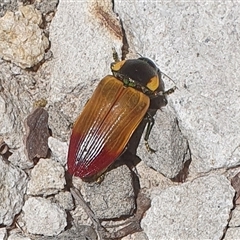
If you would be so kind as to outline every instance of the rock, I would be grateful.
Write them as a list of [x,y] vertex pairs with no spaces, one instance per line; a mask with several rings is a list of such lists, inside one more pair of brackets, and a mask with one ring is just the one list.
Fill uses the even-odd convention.
[[104,179],[100,184],[96,183],[87,183],[83,184],[83,194],[86,201],[90,203],[88,204],[95,214],[97,218],[102,219],[108,219],[119,218],[123,216],[131,215],[135,208],[135,197],[131,172],[126,165],[122,165],[110,171],[105,174]]
[[63,142],[57,139],[58,138],[49,137],[48,139],[48,143],[49,147],[51,150],[51,157],[55,160],[59,162],[62,166],[65,166],[67,162],[68,146],[67,142]]
[[58,204],[64,209],[68,211],[72,210],[74,209],[74,205],[72,196],[70,192],[66,191],[67,192],[60,192],[54,196]]
[[28,169],[33,168],[34,164],[32,160],[31,162],[27,157],[24,152],[25,152],[25,148],[24,144],[20,142],[21,146],[17,146],[20,147],[16,150],[11,149],[12,154],[9,156],[8,160],[15,166],[19,167],[24,170],[24,169]]
[[121,239],[124,240],[149,240],[147,236],[144,232],[138,232],[127,236]]
[[8,10],[14,11],[17,10],[18,5],[18,1],[16,0],[3,0],[5,1],[1,1],[0,4],[0,17],[2,17],[6,12]]
[[0,239],[3,240],[7,240],[7,232],[6,228],[0,228]]
[[[155,118],[155,123],[152,129],[149,139],[149,146],[157,151],[153,153],[148,152],[143,141],[140,145],[137,151],[138,156],[150,167],[161,173],[168,178],[173,178],[177,176],[184,167],[184,164],[188,161],[190,161],[190,154],[187,140],[182,134],[179,128],[177,119],[167,108],[163,108],[162,111],[157,111]],[[142,137],[144,139],[144,132]]]
[[213,175],[209,175],[209,176],[198,178],[190,182],[177,186],[171,187],[165,190],[158,189],[152,196],[152,203],[151,207],[142,221],[141,225],[149,239],[174,239],[178,238],[183,239],[221,239],[228,222],[230,212],[233,206],[233,199],[235,192],[231,186],[229,181],[223,176]]
[[164,176],[153,169],[149,168],[142,160],[136,167],[136,169],[140,184],[141,188],[148,192],[152,192],[155,188],[158,188],[165,189],[175,184],[169,179],[165,177]]
[[10,231],[9,234],[8,239],[6,240],[30,240],[32,239],[28,236],[24,235],[25,234],[18,229],[14,229]]
[[27,176],[21,169],[15,167],[11,164],[7,164],[0,155],[0,212],[0,224],[3,225],[9,226],[12,224],[15,217],[21,210],[24,203],[24,195],[26,191],[27,181],[28,181]]
[[32,111],[27,117],[24,122],[25,124],[26,131],[26,135],[24,140],[26,147],[26,156],[27,154],[29,160],[33,161],[36,158],[46,158],[48,153],[48,137],[50,136],[48,126],[48,112],[42,107],[38,107]]
[[234,227],[236,228],[228,228],[225,235],[224,240],[235,240],[239,239],[240,231],[239,227]]
[[231,218],[229,223],[229,227],[239,227],[240,225],[240,206],[238,205],[234,208],[236,209],[233,209]]
[[83,225],[79,225],[79,226],[74,227],[65,231],[61,233],[56,237],[39,236],[35,236],[34,239],[35,240],[74,240],[98,240],[97,234],[96,233],[92,227]]
[[6,104],[5,99],[0,96],[0,114],[1,118],[0,127],[1,134],[3,134],[3,135],[12,131],[13,129],[13,120],[11,115],[10,114],[6,114],[7,107]]
[[0,92],[0,134],[4,136],[4,140],[8,145],[11,151],[19,150],[19,148],[22,148],[23,142],[22,140],[23,136],[23,124],[24,120],[31,110],[34,102],[41,97],[45,96],[46,91],[44,74],[40,70],[38,73],[28,72],[22,69],[19,73],[16,71],[12,72],[12,67],[17,65],[9,62],[3,61],[0,65],[0,78],[1,80],[0,89],[3,89]]
[[[69,110],[67,111],[62,111],[61,109],[64,105],[62,102],[62,104],[55,106],[55,104],[49,106],[47,110],[48,110],[49,116],[49,127],[53,133],[53,137],[58,139],[61,141],[65,142],[69,141],[69,137],[72,124],[73,124],[73,120],[69,120],[71,119],[67,116],[69,114]],[[50,145],[51,143],[51,139],[49,143]]]
[[36,8],[40,11],[45,15],[48,13],[53,12],[57,11],[56,10],[56,8],[58,4],[59,0],[43,0],[41,1],[37,1],[36,4]]
[[23,210],[24,214],[23,219],[25,221],[26,225],[27,231],[32,234],[42,234],[46,236],[53,236],[57,235],[61,232],[63,231],[67,224],[67,219],[66,221],[67,216],[66,212],[60,208],[57,204],[51,202],[50,200],[39,197],[30,197],[25,203],[23,207]]
[[77,204],[76,203],[75,209],[71,211],[70,212],[72,219],[73,217],[73,222],[74,226],[87,225],[91,225],[92,223],[89,217],[85,211],[83,207]]
[[17,65],[23,68],[28,68],[32,67],[42,61],[44,56],[45,50],[49,47],[49,42],[47,38],[43,33],[39,26],[42,22],[42,18],[40,12],[31,5],[19,7],[19,11],[14,13],[15,12],[7,11],[5,14],[0,20],[0,56],[5,60],[14,62]]
[[34,168],[31,173],[31,177],[29,182],[28,185],[27,194],[34,195],[42,195],[46,196],[58,193],[60,190],[64,189],[64,185],[66,184],[65,177],[65,171],[61,164],[53,160],[49,159],[40,159],[38,163]]

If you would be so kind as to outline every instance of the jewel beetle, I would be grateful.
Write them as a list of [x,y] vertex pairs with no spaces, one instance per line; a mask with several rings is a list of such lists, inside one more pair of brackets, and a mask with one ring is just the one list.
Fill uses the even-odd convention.
[[82,112],[74,124],[70,140],[67,165],[69,174],[77,176],[86,181],[99,177],[124,151],[130,138],[142,120],[146,116],[148,121],[145,138],[147,148],[151,151],[147,141],[154,122],[153,117],[148,112],[149,109],[157,109],[167,104],[166,96],[174,91],[175,87],[165,92],[160,70],[156,66],[154,62],[147,58],[143,57],[136,59],[131,59],[120,61],[116,52],[113,55],[114,61],[111,65],[112,75],[108,75],[101,80],[94,92],[92,96],[86,104]]

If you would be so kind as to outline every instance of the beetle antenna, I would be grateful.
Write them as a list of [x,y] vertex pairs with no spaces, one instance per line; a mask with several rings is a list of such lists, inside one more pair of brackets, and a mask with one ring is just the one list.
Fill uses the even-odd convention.
[[144,57],[139,53],[137,51],[137,55],[139,55],[140,57]]
[[164,93],[162,94],[166,96],[171,94],[178,88],[175,86],[171,88],[166,91],[162,92]]
[[166,74],[164,72],[160,71],[161,73],[162,74],[172,81],[175,85],[176,85],[175,81],[170,77]]

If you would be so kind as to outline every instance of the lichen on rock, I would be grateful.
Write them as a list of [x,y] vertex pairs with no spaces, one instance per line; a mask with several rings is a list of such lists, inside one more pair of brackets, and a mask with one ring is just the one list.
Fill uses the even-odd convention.
[[49,45],[49,39],[44,35],[43,30],[39,27],[42,22],[42,18],[41,13],[37,10],[31,5],[26,6],[20,6],[18,11],[16,12],[7,11],[4,16],[0,20],[0,56],[5,60],[10,61],[23,68],[29,68],[35,65],[40,62],[44,58],[44,54]]

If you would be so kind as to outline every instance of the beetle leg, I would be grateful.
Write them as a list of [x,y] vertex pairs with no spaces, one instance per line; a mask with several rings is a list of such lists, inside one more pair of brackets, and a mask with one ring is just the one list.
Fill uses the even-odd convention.
[[105,173],[101,174],[101,175],[97,177],[96,182],[96,183],[100,184],[104,179],[105,177]]
[[147,119],[147,127],[146,132],[144,137],[145,143],[145,145],[148,151],[152,153],[156,152],[156,150],[152,149],[149,145],[148,141],[150,133],[155,122],[155,121],[152,115],[148,112],[147,113],[146,117]]
[[175,85],[174,87],[173,87],[169,89],[162,94],[166,95],[164,96],[172,94],[177,88]]
[[114,62],[119,62],[120,60],[117,52],[116,51],[116,50],[113,46],[112,50],[113,52],[113,56]]
[[100,240],[106,239],[102,237],[104,236],[106,232],[105,230],[102,226],[100,222],[92,210],[88,205],[84,199],[81,193],[78,189],[74,188],[70,188],[70,191],[76,202],[77,200],[78,204],[80,204],[88,216],[91,220],[97,232],[98,238]]

